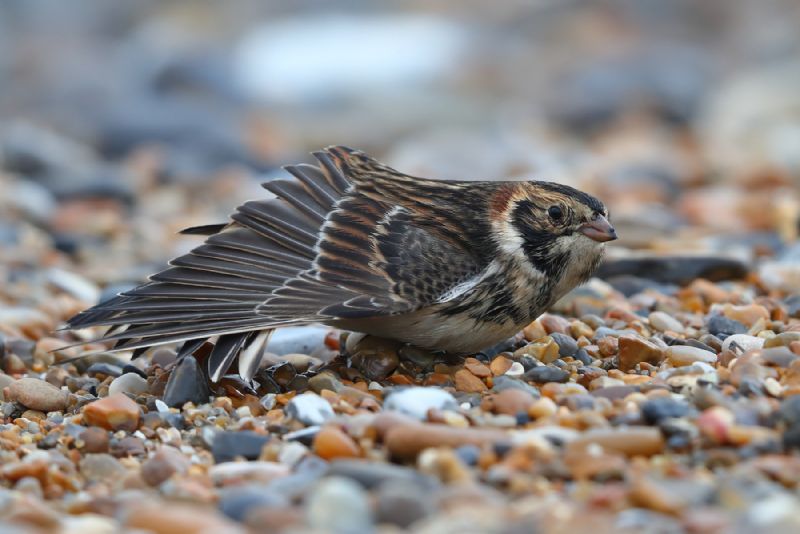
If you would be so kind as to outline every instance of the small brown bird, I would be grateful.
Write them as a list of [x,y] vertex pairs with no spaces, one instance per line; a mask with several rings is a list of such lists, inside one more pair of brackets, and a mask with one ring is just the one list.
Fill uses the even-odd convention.
[[207,340],[217,340],[207,362],[209,379],[217,382],[238,358],[238,373],[249,381],[257,371],[265,344],[274,328],[319,323],[410,343],[416,346],[463,354],[478,351],[512,336],[572,288],[586,280],[599,265],[605,242],[617,238],[605,207],[597,198],[567,186],[548,182],[470,181],[439,181],[404,175],[358,151],[343,147],[332,147],[314,154],[320,166],[304,164],[285,167],[296,179],[278,179],[262,185],[278,198],[248,202],[238,208],[227,223],[186,229],[184,233],[209,236],[201,246],[170,262],[171,267],[151,277],[147,283],[81,313],[67,322],[70,329],[104,325],[112,327],[101,340],[116,340],[115,350],[135,349],[135,357],[153,345],[183,341],[179,356],[191,354]]

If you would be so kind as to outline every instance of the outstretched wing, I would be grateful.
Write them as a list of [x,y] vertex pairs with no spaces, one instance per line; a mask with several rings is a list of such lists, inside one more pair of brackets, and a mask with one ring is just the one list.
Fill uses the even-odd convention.
[[[462,232],[434,224],[442,215],[413,209],[422,205],[414,198],[413,179],[392,170],[359,153],[343,147],[334,147],[314,154],[320,166],[300,165],[285,167],[295,178],[275,180],[263,185],[278,198],[248,202],[238,208],[228,223],[187,229],[189,233],[209,236],[201,246],[170,262],[171,267],[152,276],[149,282],[81,313],[68,321],[68,327],[111,326],[102,340],[116,340],[115,350],[134,349],[136,356],[150,346],[173,342],[185,342],[178,354],[190,354],[207,340],[218,338],[207,363],[209,376],[217,381],[239,357],[239,373],[248,380],[255,373],[268,333],[259,333],[280,326],[406,313],[434,302],[480,269],[480,261],[467,254]],[[401,187],[392,189],[395,180]]]

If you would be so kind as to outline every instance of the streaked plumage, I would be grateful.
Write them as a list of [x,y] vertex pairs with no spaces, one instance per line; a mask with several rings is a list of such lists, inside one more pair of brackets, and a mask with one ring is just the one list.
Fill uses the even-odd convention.
[[332,147],[314,154],[320,166],[303,164],[285,167],[295,178],[274,180],[263,185],[278,198],[247,202],[236,210],[228,223],[188,229],[185,233],[209,236],[203,244],[171,262],[171,267],[151,277],[149,282],[75,316],[67,324],[71,328],[107,325],[111,327],[102,339],[116,341],[115,350],[134,349],[139,353],[152,345],[183,341],[179,355],[191,354],[206,340],[217,340],[208,361],[209,377],[216,382],[238,358],[238,373],[247,380],[253,377],[270,333],[276,327],[320,323],[397,339],[424,347],[463,353],[476,351],[507,338],[547,309],[555,300],[591,275],[602,258],[602,242],[615,238],[604,207],[596,198],[563,185],[541,182],[455,182],[430,180],[404,175],[359,152],[343,147]]

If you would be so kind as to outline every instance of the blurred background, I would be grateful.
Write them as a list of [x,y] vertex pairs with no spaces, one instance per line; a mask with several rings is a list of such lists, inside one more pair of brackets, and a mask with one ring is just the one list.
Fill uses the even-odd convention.
[[[257,184],[283,174],[279,165],[309,160],[308,151],[342,143],[366,151],[405,172],[443,178],[504,179],[509,177],[561,181],[598,194],[609,206],[622,238],[612,249],[612,258],[693,254],[738,273],[757,268],[765,288],[800,290],[800,247],[796,244],[800,203],[800,4],[794,0],[568,0],[320,2],[140,0],[136,2],[3,0],[0,9],[0,279],[9,282],[6,300],[32,299],[26,278],[39,276],[91,302],[99,286],[113,289],[143,279],[173,256],[197,244],[197,238],[175,236],[180,227],[221,221],[242,200],[265,194]],[[85,284],[67,274],[77,272],[93,283]]]

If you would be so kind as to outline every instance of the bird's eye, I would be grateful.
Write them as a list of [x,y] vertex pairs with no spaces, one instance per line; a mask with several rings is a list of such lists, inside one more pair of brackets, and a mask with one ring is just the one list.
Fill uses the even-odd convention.
[[563,212],[560,206],[554,205],[548,208],[548,215],[554,220],[559,220],[563,217]]

